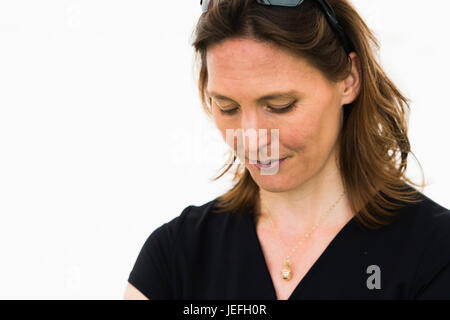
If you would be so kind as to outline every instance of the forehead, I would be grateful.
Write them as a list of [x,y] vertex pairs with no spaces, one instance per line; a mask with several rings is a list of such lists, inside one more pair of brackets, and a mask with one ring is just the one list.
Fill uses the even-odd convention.
[[250,39],[240,39],[229,39],[208,49],[207,54],[208,84],[209,89],[213,89],[217,86],[230,85],[241,85],[244,81],[247,86],[251,84],[265,84],[272,82],[277,82],[306,81],[317,75],[317,71],[308,64],[306,60],[292,53],[273,44],[267,43],[263,43]]

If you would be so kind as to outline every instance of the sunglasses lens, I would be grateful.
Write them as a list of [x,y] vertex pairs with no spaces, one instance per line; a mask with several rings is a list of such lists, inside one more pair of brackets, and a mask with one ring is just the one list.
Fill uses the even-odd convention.
[[284,6],[293,7],[298,6],[305,0],[257,0],[258,3],[268,5],[273,5]]
[[[286,6],[293,7],[298,6],[305,0],[257,0],[258,3],[268,5],[273,5]],[[201,0],[202,11],[203,13],[208,11],[210,9],[209,8],[213,6],[213,1],[215,0]]]
[[210,3],[210,1],[214,1],[212,0],[202,0],[201,3],[202,7],[202,11],[203,13],[208,11]]

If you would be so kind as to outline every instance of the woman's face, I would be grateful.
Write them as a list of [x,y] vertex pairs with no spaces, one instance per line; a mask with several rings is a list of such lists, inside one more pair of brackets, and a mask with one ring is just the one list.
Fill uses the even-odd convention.
[[[245,159],[239,158],[245,164],[257,184],[264,189],[275,192],[286,191],[302,184],[326,168],[334,165],[332,162],[336,156],[337,139],[343,122],[343,106],[348,98],[344,93],[344,83],[331,83],[316,69],[311,66],[303,59],[295,56],[271,44],[263,44],[250,39],[230,39],[208,49],[207,56],[207,64],[208,76],[207,93],[211,100],[213,118],[225,141],[227,129],[237,130],[260,129],[267,129],[267,141],[258,140],[256,154],[264,147],[270,160],[271,156],[271,129],[279,129],[278,146],[278,159],[288,158],[280,163],[276,174],[270,175],[261,174],[261,168],[248,162],[252,145],[245,141]],[[284,96],[260,100],[263,96],[282,92]],[[282,113],[272,109],[281,109],[294,103],[294,105]],[[235,110],[228,114],[223,114],[220,110]],[[237,140],[235,145],[229,145],[237,152]]]

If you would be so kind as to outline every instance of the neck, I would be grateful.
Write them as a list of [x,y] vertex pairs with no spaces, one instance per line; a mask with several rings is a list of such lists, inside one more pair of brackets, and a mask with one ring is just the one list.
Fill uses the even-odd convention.
[[[269,221],[269,216],[277,227],[283,230],[292,229],[293,226],[303,229],[307,229],[320,222],[322,225],[332,227],[337,224],[341,224],[348,220],[353,215],[348,202],[346,193],[341,198],[344,189],[340,173],[336,166],[332,165],[327,165],[318,174],[312,177],[294,189],[277,193],[269,192],[260,188],[259,193],[259,201],[257,202],[258,222]],[[328,217],[322,221],[320,221],[325,214]],[[335,204],[334,208],[330,209]]]

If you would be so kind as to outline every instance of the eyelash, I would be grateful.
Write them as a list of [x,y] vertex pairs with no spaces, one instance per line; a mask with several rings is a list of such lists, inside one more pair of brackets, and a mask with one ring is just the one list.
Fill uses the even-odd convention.
[[[271,112],[279,114],[287,113],[288,112],[295,107],[298,100],[295,100],[294,102],[287,106],[283,108],[273,108],[269,106],[267,106],[271,111]],[[235,114],[238,108],[237,108],[230,110],[223,110],[220,108],[219,107],[220,112],[225,115],[231,115]]]

